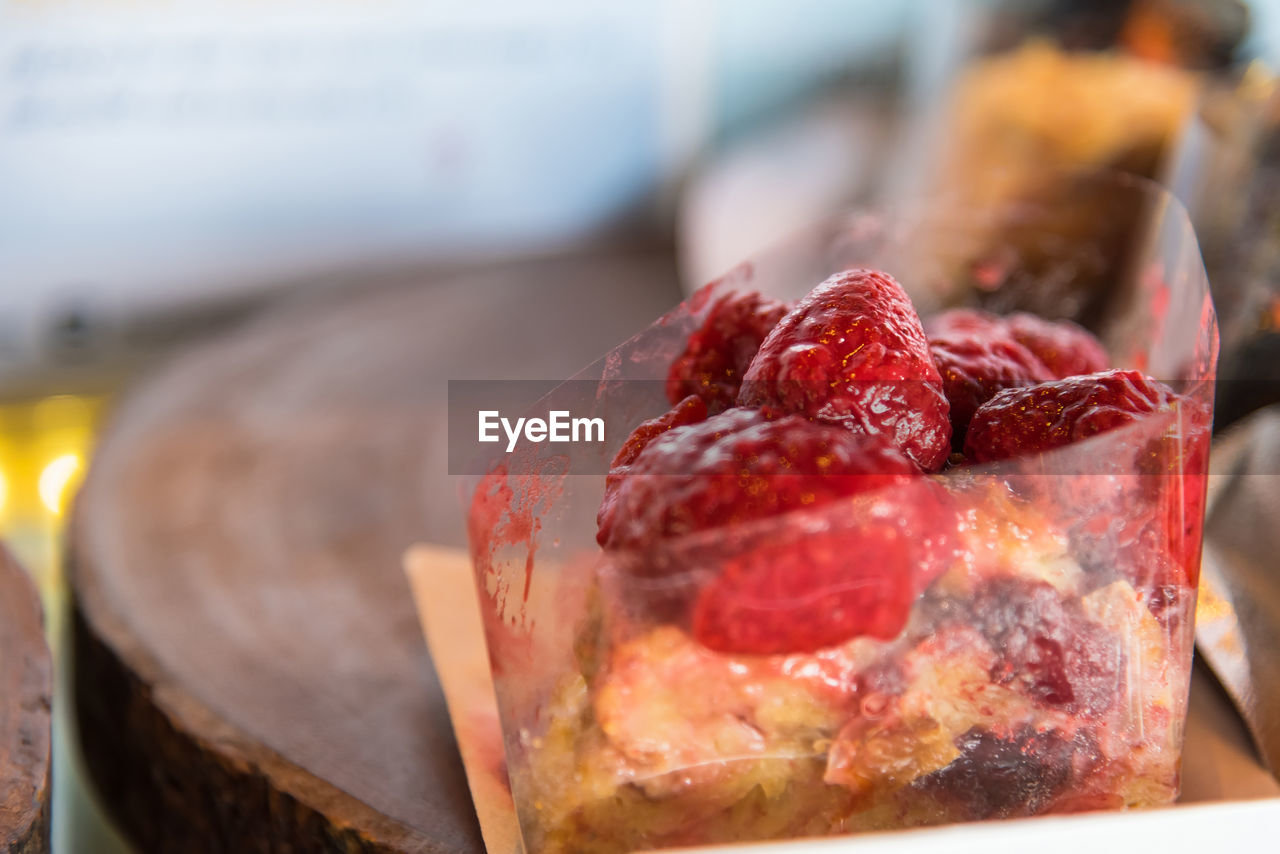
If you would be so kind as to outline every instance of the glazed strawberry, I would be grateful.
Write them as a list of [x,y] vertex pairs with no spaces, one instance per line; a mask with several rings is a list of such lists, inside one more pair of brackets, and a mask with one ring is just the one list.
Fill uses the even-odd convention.
[[969,333],[985,335],[1003,335],[1004,331],[1002,318],[998,315],[978,309],[964,308],[957,308],[947,310],[931,316],[923,323],[929,338],[956,333]]
[[1002,391],[978,408],[970,423],[965,442],[965,456],[975,462],[982,463],[1052,450],[1140,420],[1158,411],[1170,409],[1181,398],[1166,386],[1135,371],[1109,371]]
[[1047,367],[1053,378],[1063,378],[1106,371],[1110,368],[1109,357],[1097,339],[1085,329],[1069,321],[1049,321],[1033,314],[1018,313],[1005,317],[1005,326],[1012,338],[1029,350]]
[[635,550],[690,533],[761,518],[906,481],[919,474],[915,466],[894,449],[831,426],[812,423],[793,415],[770,420],[769,413],[746,409],[732,409],[694,425],[671,429],[645,446],[606,497],[599,514],[598,542],[607,549]]
[[925,325],[931,338],[956,333],[965,333],[1014,341],[1029,350],[1048,370],[1049,379],[1061,379],[1073,376],[1104,371],[1110,367],[1109,357],[1103,347],[1091,333],[1071,321],[1050,321],[1033,314],[1019,313],[1001,316],[974,309],[961,308],[946,311],[932,317]]
[[950,565],[956,554],[958,514],[946,491],[924,478],[873,499],[877,506],[851,526],[772,538],[730,559],[717,577],[700,591],[693,610],[693,635],[701,644],[718,651],[752,655],[810,652],[861,636],[889,639],[901,633],[917,595]]
[[731,292],[722,296],[711,306],[701,326],[690,337],[684,351],[673,363],[667,378],[667,396],[673,404],[690,395],[696,395],[705,400],[712,415],[733,406],[739,391],[743,375],[767,334],[787,312],[785,303],[751,292]]
[[698,395],[690,395],[677,403],[671,410],[662,415],[644,422],[637,427],[628,438],[611,463],[610,474],[619,473],[633,462],[651,441],[671,429],[704,421],[708,415],[707,403]]
[[653,440],[674,428],[702,422],[708,417],[707,404],[701,397],[690,395],[662,415],[641,423],[628,438],[613,459],[606,478],[605,491],[602,507],[610,505],[616,490],[630,470],[631,465],[639,455]]
[[850,270],[831,277],[806,296],[770,332],[746,372],[738,403],[747,406],[770,406],[890,442],[926,471],[936,471],[945,463],[950,447],[950,425],[947,402],[918,317],[902,287],[888,274],[867,270]]
[[1025,347],[1008,338],[997,328],[990,334],[971,332],[950,332],[930,338],[930,350],[942,378],[944,391],[950,406],[953,447],[958,450],[964,447],[964,437],[973,414],[979,407],[1001,390],[1033,385],[1054,379],[1045,366]]
[[[1182,408],[1180,436],[1167,434],[1162,425],[1109,456],[1095,460],[1097,465],[1074,476],[1027,479],[1021,488],[1049,513],[1063,509],[1074,555],[1098,585],[1122,578],[1138,591],[1151,591],[1150,608],[1164,620],[1163,599],[1171,598],[1173,590],[1194,587],[1197,578],[1209,415],[1193,400],[1180,397],[1165,386],[1134,371],[1111,371],[1002,392],[977,411],[966,439],[966,455],[975,462],[986,462],[1050,450],[1132,423],[1177,405]],[[1170,476],[1181,477],[1182,489],[1169,489]]]

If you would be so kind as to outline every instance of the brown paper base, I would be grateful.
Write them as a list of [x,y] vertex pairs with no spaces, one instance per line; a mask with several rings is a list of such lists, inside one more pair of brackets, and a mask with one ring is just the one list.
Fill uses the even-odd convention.
[[456,549],[422,545],[413,547],[405,556],[405,567],[433,661],[442,685],[488,854],[524,854],[508,782],[497,706],[485,648],[483,629],[468,554]]

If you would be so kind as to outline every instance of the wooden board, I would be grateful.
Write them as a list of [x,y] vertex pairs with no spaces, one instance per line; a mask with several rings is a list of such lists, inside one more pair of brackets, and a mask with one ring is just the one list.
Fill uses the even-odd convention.
[[34,586],[24,570],[0,546],[0,854],[42,854],[49,850],[50,739],[52,676],[51,661],[44,634],[40,603]]
[[162,851],[479,851],[481,841],[440,689],[424,645],[399,562],[406,547],[417,541],[459,544],[464,541],[454,485],[446,473],[446,380],[565,377],[641,327],[680,298],[670,253],[662,249],[513,266],[426,287],[376,288],[291,305],[218,342],[188,353],[131,395],[112,421],[76,507],[69,544],[74,591],[78,715],[90,770],[113,814],[144,849]]

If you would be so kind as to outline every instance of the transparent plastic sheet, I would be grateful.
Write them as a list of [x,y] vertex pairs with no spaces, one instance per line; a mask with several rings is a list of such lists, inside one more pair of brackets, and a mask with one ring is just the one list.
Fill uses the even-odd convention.
[[[782,838],[998,817],[1170,803],[1175,797],[1188,686],[1217,335],[1207,284],[1187,215],[1167,193],[1137,179],[1093,175],[1078,210],[1005,209],[982,214],[938,208],[832,219],[736,268],[591,366],[534,409],[582,408],[581,380],[596,382],[589,414],[604,417],[611,431],[592,461],[529,444],[496,458],[490,474],[468,481],[469,535],[514,796],[527,851],[617,851],[737,840]],[[956,471],[759,522],[692,535],[643,554],[601,554],[594,539],[607,462],[635,425],[668,409],[659,381],[719,292],[742,288],[794,300],[832,273],[857,265],[884,269],[906,286],[922,316],[949,305],[980,303],[995,293],[1012,308],[1021,302],[1090,320],[1118,367],[1139,368],[1179,391],[1181,404],[1141,421],[1049,454]],[[734,562],[767,560],[771,550],[831,559],[824,542],[852,533],[871,542],[895,532],[910,546],[893,552],[904,580],[926,577],[922,594],[905,596],[906,628],[893,639],[862,637],[811,654],[736,656],[711,652],[687,633],[696,594]],[[959,541],[940,559],[928,528],[936,501],[955,508],[963,521]],[[1070,296],[1074,270],[1110,278],[1105,305],[1085,313]],[[966,234],[997,222],[1013,236],[995,258],[966,256]],[[1101,198],[1133,215],[1122,246],[1109,228],[1082,227]],[[628,565],[657,559],[680,569],[655,578]]]

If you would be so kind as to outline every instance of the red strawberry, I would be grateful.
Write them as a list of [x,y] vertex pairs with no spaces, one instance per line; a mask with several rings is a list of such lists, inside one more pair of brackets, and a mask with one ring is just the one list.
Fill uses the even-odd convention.
[[963,308],[956,308],[947,310],[931,316],[924,324],[927,334],[932,337],[956,333],[990,335],[1000,335],[1004,332],[1002,318],[998,315],[977,309]]
[[605,492],[598,518],[603,518],[604,508],[612,505],[615,492],[629,471],[631,465],[639,455],[653,440],[674,428],[702,422],[708,417],[706,402],[700,397],[691,394],[664,414],[641,423],[631,434],[612,460],[609,472],[606,477]]
[[1103,347],[1091,333],[1071,321],[1050,321],[1032,314],[1022,313],[1000,316],[979,310],[962,308],[945,311],[930,318],[925,327],[932,338],[956,333],[975,334],[985,337],[1013,340],[1027,349],[1048,369],[1050,379],[1061,379],[1073,376],[1104,371],[1110,367],[1109,357]]
[[693,610],[693,634],[699,642],[717,651],[744,654],[807,653],[861,636],[889,639],[901,633],[917,595],[951,564],[956,555],[958,514],[944,489],[922,477],[889,493],[867,498],[873,506],[848,527],[776,536],[728,560],[717,577],[700,591]]
[[1164,434],[1145,437],[1137,444],[1111,450],[1120,457],[1099,458],[1097,471],[1071,473],[1066,477],[1037,478],[1029,484],[1045,505],[1064,511],[1076,558],[1102,582],[1121,576],[1144,595],[1154,610],[1159,610],[1174,588],[1192,586],[1197,578],[1209,417],[1196,401],[1181,397],[1162,384],[1135,371],[1111,371],[1000,392],[974,415],[966,441],[966,456],[980,463],[1052,450],[1133,423],[1180,405],[1183,438]]
[[672,428],[645,447],[607,495],[599,514],[598,542],[607,549],[637,550],[693,532],[758,519],[907,481],[919,473],[915,466],[895,450],[836,427],[812,423],[793,415],[769,421],[769,414],[757,410],[733,409],[695,425]]
[[1005,318],[1005,325],[1011,337],[1029,350],[1047,367],[1054,378],[1063,378],[1106,371],[1110,368],[1109,357],[1097,339],[1085,329],[1069,321],[1048,321],[1033,314],[1017,313]]
[[710,308],[700,328],[691,334],[684,351],[671,366],[667,382],[667,397],[673,404],[690,395],[697,395],[705,400],[711,413],[717,413],[733,406],[739,391],[743,375],[767,334],[787,312],[785,303],[753,293],[730,292],[720,297]]
[[978,408],[970,423],[964,447],[966,458],[979,463],[1038,453],[1065,446],[1142,419],[1158,411],[1170,409],[1181,398],[1166,386],[1135,371],[1109,371],[1002,391]]
[[937,471],[945,462],[951,445],[948,405],[918,317],[902,287],[888,274],[867,270],[850,270],[830,278],[801,300],[767,336],[747,371],[737,403],[746,406],[772,406],[891,443],[926,471]]
[[671,429],[704,421],[708,415],[707,405],[701,397],[690,395],[677,403],[672,409],[662,415],[644,422],[633,431],[612,461],[610,469],[610,474],[619,473],[633,462],[651,441]]
[[930,338],[930,350],[942,378],[944,391],[950,406],[953,447],[958,450],[964,446],[964,437],[973,414],[979,407],[1001,390],[1033,385],[1054,379],[1046,367],[1029,351],[997,330],[989,334],[970,332],[950,332]]

